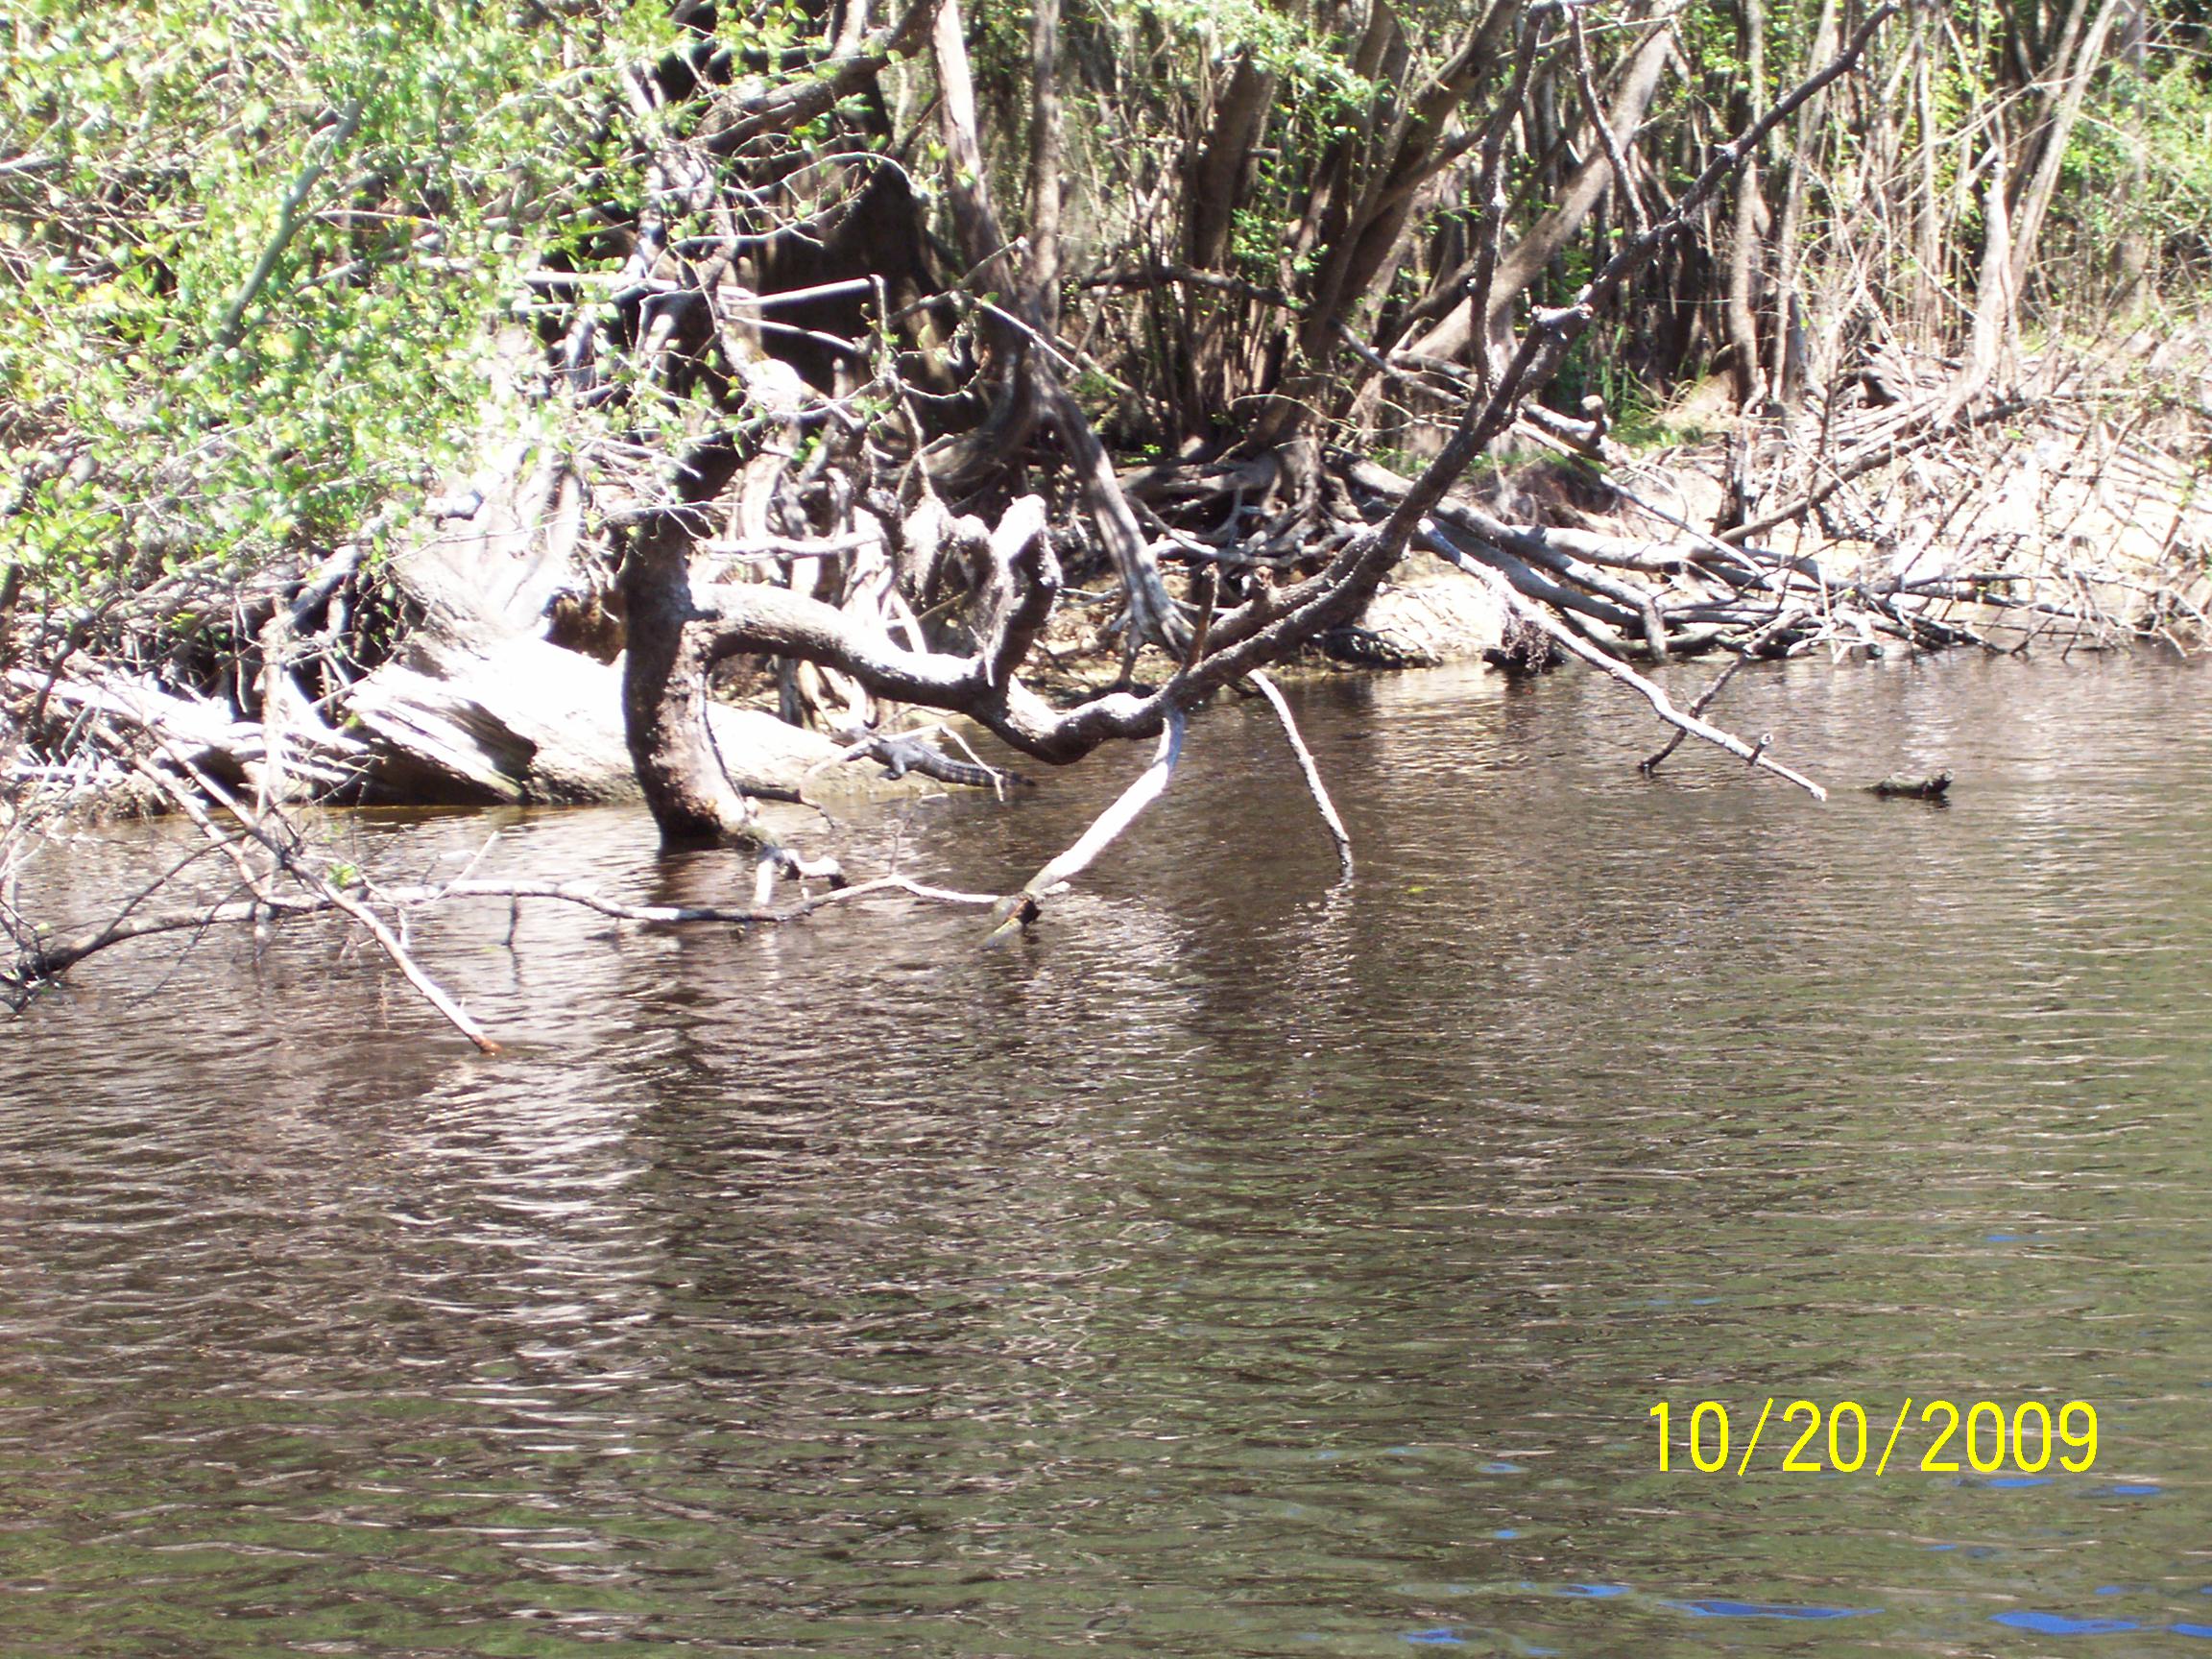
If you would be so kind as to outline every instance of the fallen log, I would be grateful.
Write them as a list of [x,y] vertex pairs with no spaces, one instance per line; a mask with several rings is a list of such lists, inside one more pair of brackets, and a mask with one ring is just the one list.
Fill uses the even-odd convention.
[[[404,661],[386,665],[352,689],[344,711],[372,750],[369,798],[449,805],[568,805],[636,801],[640,793],[623,730],[620,669],[532,637],[512,637],[485,643],[420,638]],[[744,794],[794,800],[810,772],[839,755],[830,738],[784,724],[766,712],[714,705],[709,713],[714,747],[732,782]]]
[[7,671],[7,685],[30,698],[52,718],[103,720],[186,764],[258,794],[268,784],[281,781],[290,786],[267,789],[272,798],[286,799],[342,793],[356,784],[369,759],[365,745],[351,736],[324,728],[276,732],[259,722],[237,719],[224,703],[167,692],[142,677],[101,671],[82,676],[18,667]]
[[1642,696],[1662,720],[1796,786],[1822,802],[1828,798],[1824,786],[1768,757],[1766,737],[1754,745],[1676,708],[1662,687],[1588,643],[1549,613],[1515,592],[1503,576],[1459,552],[1434,536],[1432,524],[1425,530],[1431,546],[1492,587],[1514,615],[1550,636],[1563,650]]

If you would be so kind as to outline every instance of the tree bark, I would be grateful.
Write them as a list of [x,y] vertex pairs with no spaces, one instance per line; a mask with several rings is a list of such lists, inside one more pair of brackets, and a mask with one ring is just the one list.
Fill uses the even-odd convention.
[[[2027,140],[2036,157],[2032,170],[2008,168],[2002,147],[1993,154],[1985,198],[1984,246],[1967,355],[1945,401],[1946,417],[1954,417],[1990,383],[2017,338],[2017,311],[2034,258],[2041,228],[2087,88],[2102,57],[2115,12],[2115,0],[2100,0],[2084,30],[2081,26],[2085,0],[2069,18],[2052,72],[2058,84],[2040,100],[2049,119]],[[1992,133],[1992,144],[2002,146],[2002,128]]]
[[1252,153],[1262,132],[1272,100],[1275,76],[1261,67],[1249,49],[1236,55],[1228,85],[1215,111],[1211,132],[1190,169],[1186,202],[1185,258],[1190,265],[1203,271],[1222,269]]
[[[1572,175],[1556,204],[1497,259],[1484,324],[1486,340],[1505,334],[1515,303],[1581,228],[1611,180],[1609,161],[1600,146]],[[1668,28],[1655,25],[1635,53],[1613,99],[1607,121],[1615,145],[1627,152],[1656,95],[1672,47]],[[1470,258],[1438,281],[1431,291],[1445,309],[1438,320],[1404,347],[1412,353],[1447,359],[1461,358],[1476,335],[1471,303],[1463,298],[1477,272],[1478,259]],[[1416,322],[1437,313],[1416,306],[1408,318]]]
[[[1735,182],[1737,195],[1730,250],[1725,320],[1736,402],[1740,411],[1750,411],[1761,398],[1761,359],[1756,303],[1756,276],[1760,245],[1760,157],[1756,150],[1747,156]],[[1740,39],[1749,85],[1737,122],[1741,126],[1757,117],[1764,99],[1764,53],[1765,20],[1762,0],[1739,0]]]
[[665,847],[710,846],[740,838],[753,816],[741,796],[730,785],[715,755],[706,716],[712,659],[706,649],[688,575],[692,539],[677,512],[653,517],[635,536],[620,575],[628,633],[622,693],[626,738],[637,779]]
[[1060,226],[1062,214],[1062,118],[1057,75],[1061,0],[1033,0],[1031,143],[1028,179],[1029,217],[1029,252],[1025,298],[1041,330],[1048,335],[1057,330],[1060,307]]

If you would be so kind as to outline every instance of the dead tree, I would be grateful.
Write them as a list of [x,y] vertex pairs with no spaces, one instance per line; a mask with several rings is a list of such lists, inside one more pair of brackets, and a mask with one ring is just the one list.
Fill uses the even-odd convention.
[[[717,774],[702,719],[713,664],[747,653],[803,661],[845,677],[878,699],[965,714],[1024,756],[1065,765],[1112,741],[1155,737],[1215,692],[1352,619],[1417,537],[1440,535],[1429,523],[1472,458],[1513,425],[1580,334],[1669,236],[1698,212],[1766,136],[1820,88],[1845,73],[1893,9],[1883,8],[1863,24],[1843,51],[1719,151],[1671,209],[1627,240],[1570,306],[1538,313],[1508,357],[1484,356],[1453,434],[1430,467],[1366,517],[1351,513],[1286,530],[1303,540],[1321,530],[1334,550],[1315,571],[1285,586],[1259,583],[1228,609],[1205,612],[1174,669],[1151,691],[1118,687],[1067,709],[1053,709],[1022,680],[1022,671],[1060,597],[1061,571],[1048,538],[1046,503],[1031,494],[1012,500],[994,526],[974,516],[950,516],[931,493],[908,510],[881,491],[870,496],[865,531],[856,491],[848,523],[826,528],[894,542],[918,602],[935,590],[922,573],[959,572],[964,648],[896,641],[880,618],[770,584],[700,584],[697,551],[742,460],[730,446],[692,453],[680,470],[686,497],[647,514],[630,541],[621,578],[631,643],[625,699],[633,754],[664,839],[678,844],[727,838],[748,821],[746,805]],[[938,63],[953,77],[944,117],[950,152],[960,155],[968,133],[951,0],[945,0],[937,20]],[[1022,397],[1020,365],[1052,351],[1033,323],[1003,315],[992,349],[1016,362],[1000,371],[1000,399]],[[997,259],[1004,242],[974,178],[962,217],[970,252]],[[1552,8],[1534,6],[1523,15],[1515,84],[1524,86]],[[1486,128],[1482,170],[1495,199],[1503,115]],[[1471,301],[1485,315],[1496,263],[1481,260]],[[1054,397],[1049,370],[1033,370],[1026,383],[1036,397]],[[1477,536],[1486,546],[1514,540],[1510,528],[1481,524]],[[1132,627],[1147,604],[1131,588]],[[1664,621],[1655,622],[1653,650],[1665,655]],[[1685,723],[1661,698],[1661,716]],[[1116,559],[1126,581],[1137,569]]]

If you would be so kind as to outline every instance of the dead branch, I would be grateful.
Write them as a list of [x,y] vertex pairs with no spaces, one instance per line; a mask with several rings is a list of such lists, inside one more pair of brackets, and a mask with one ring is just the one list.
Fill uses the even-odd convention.
[[1663,688],[1589,643],[1541,607],[1525,600],[1501,575],[1437,539],[1430,542],[1441,555],[1487,585],[1520,619],[1542,630],[1567,652],[1643,696],[1662,720],[1802,789],[1818,801],[1826,801],[1828,792],[1816,782],[1770,758],[1763,742],[1755,746],[1675,707]]
[[1043,867],[1018,892],[996,902],[997,925],[985,942],[998,941],[1034,919],[1045,896],[1084,870],[1150,805],[1166,790],[1180,758],[1186,722],[1179,709],[1167,711],[1152,762],[1072,845]]
[[301,917],[348,911],[348,904],[381,903],[397,911],[418,911],[448,900],[541,900],[576,905],[616,920],[669,926],[718,924],[737,926],[781,926],[805,918],[828,906],[893,891],[933,902],[981,907],[1000,902],[998,895],[966,893],[918,882],[904,877],[884,876],[809,896],[783,908],[628,903],[606,897],[589,883],[464,879],[429,884],[365,885],[356,898],[349,883],[343,893],[274,892],[247,899],[138,915],[136,904],[102,925],[47,944],[26,946],[3,978],[19,988],[53,979],[100,951],[139,939],[276,917]]
[[[1730,661],[1717,677],[1694,699],[1687,711],[1691,716],[1701,716],[1748,659],[1738,657]],[[1639,763],[1639,771],[1647,777],[1655,774],[1658,768],[1680,745],[1688,733],[1679,727],[1661,748]]]
[[[427,1003],[482,1052],[495,1055],[500,1047],[414,959],[401,941],[375,913],[298,856],[299,833],[271,807],[263,814],[251,811],[213,781],[172,753],[158,757],[184,771],[201,793],[219,802],[244,827],[245,834],[260,844],[273,860],[271,869],[257,870],[247,860],[235,837],[225,835],[200,805],[196,795],[159,766],[141,761],[140,772],[232,862],[258,901],[274,898],[276,875],[281,873],[365,929]],[[276,833],[264,826],[271,821],[280,827]]]
[[1913,430],[1868,446],[1835,462],[1823,483],[1750,522],[1719,532],[1720,541],[1737,546],[1815,510],[1851,481],[1891,464],[1918,450],[1956,436],[1960,429],[1972,430],[2013,418],[2030,406],[2026,398],[2008,397],[1956,423],[1936,411]]
[[1337,849],[1343,878],[1348,881],[1355,876],[1355,866],[1351,839],[1322,781],[1315,759],[1303,740],[1287,704],[1268,675],[1257,671],[1249,678],[1274,710],[1286,739],[1299,763],[1308,787]]

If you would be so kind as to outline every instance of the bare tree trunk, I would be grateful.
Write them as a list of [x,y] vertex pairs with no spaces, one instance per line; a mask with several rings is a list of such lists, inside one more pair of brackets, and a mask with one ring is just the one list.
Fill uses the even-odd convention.
[[[1484,335],[1494,340],[1508,331],[1514,303],[1580,229],[1612,178],[1603,145],[1599,145],[1570,179],[1555,206],[1497,259]],[[1652,105],[1671,54],[1671,38],[1666,25],[1654,25],[1632,58],[1613,99],[1606,121],[1615,145],[1625,152]],[[1423,321],[1442,310],[1440,319],[1407,345],[1414,354],[1455,360],[1464,353],[1475,335],[1475,320],[1464,297],[1475,275],[1479,253],[1446,275],[1431,289],[1440,305],[1413,307],[1408,321]]]
[[1060,307],[1060,256],[1059,234],[1062,212],[1062,118],[1057,78],[1061,0],[1033,0],[1032,39],[1032,106],[1028,183],[1029,211],[1027,304],[1040,328],[1048,335],[1057,329]]
[[2006,205],[2006,172],[2001,134],[1993,130],[1991,139],[1994,150],[1987,163],[1983,248],[1976,291],[1976,305],[1963,361],[1946,398],[1942,418],[1952,419],[1987,386],[1999,367],[2013,325],[2017,290],[2012,259],[2012,237]]
[[[1736,402],[1740,410],[1750,411],[1761,397],[1761,356],[1758,344],[1755,274],[1759,250],[1760,159],[1756,153],[1748,156],[1736,180],[1736,204],[1730,251],[1725,320]],[[1736,124],[1740,127],[1758,117],[1764,98],[1764,9],[1761,0],[1739,0],[1740,40],[1749,85]]]
[[[1501,65],[1503,48],[1522,9],[1514,0],[1491,0],[1453,56],[1391,124],[1388,133],[1358,145],[1357,163],[1335,171],[1319,212],[1320,256],[1296,337],[1293,369],[1262,410],[1246,445],[1263,451],[1286,445],[1306,431],[1318,409],[1348,406],[1365,377],[1339,384],[1329,374],[1343,335],[1389,261],[1413,212],[1421,186],[1451,159],[1438,157],[1444,124],[1455,109]],[[1395,22],[1379,3],[1374,17]]]
[[2013,228],[2012,268],[2016,282],[2023,284],[2032,266],[2040,232],[2088,86],[2104,57],[2104,45],[2116,12],[2115,0],[2101,0],[2093,18],[2071,57],[2058,68],[2064,79],[2043,142],[2032,178],[2021,198]]
[[1984,253],[1971,335],[1965,360],[1945,401],[1946,418],[1954,417],[1990,383],[2017,335],[2018,306],[2034,257],[2040,231],[2089,83],[2101,59],[2115,12],[2115,0],[2101,0],[2092,21],[2076,36],[2079,12],[2070,22],[2066,36],[2076,42],[2070,55],[2053,67],[2061,78],[2040,143],[2037,164],[2018,197],[2018,216],[2008,210],[2019,177],[2007,169],[2000,130],[1992,132],[1993,152],[1986,189]]
[[[1204,145],[1194,152],[1185,179],[1183,253],[1190,268],[1203,273],[1227,269],[1235,214],[1243,198],[1255,150],[1266,129],[1277,79],[1247,51],[1238,53]],[[1177,421],[1184,436],[1204,438],[1231,400],[1231,312],[1223,301],[1196,296],[1173,314],[1170,332],[1179,340],[1173,395]]]
[[1211,133],[1188,172],[1184,256],[1192,267],[1205,272],[1221,268],[1253,151],[1262,133],[1272,101],[1275,79],[1247,49],[1236,55],[1228,85],[1215,111]]
[[[1825,112],[1825,98],[1810,99],[1796,119],[1794,152],[1786,159],[1787,184],[1775,246],[1777,324],[1768,359],[1769,385],[1776,399],[1786,408],[1794,407],[1802,395],[1806,375],[1805,340],[1799,287],[1802,233],[1808,174]],[[1817,65],[1834,52],[1838,27],[1838,0],[1823,0],[1807,61]]]
[[[981,152],[974,84],[964,39],[964,24],[957,0],[941,0],[935,15],[932,37],[939,85],[939,130],[946,148],[946,191],[962,252],[971,267],[970,281],[980,290],[1011,296],[1027,290],[1015,279],[1005,237],[990,200],[987,166]],[[1022,349],[1017,332],[986,316],[986,333],[1008,353]]]
[[692,541],[676,513],[663,513],[645,523],[634,538],[620,575],[627,625],[623,701],[626,736],[638,781],[665,846],[715,846],[741,836],[752,815],[743,800],[723,775],[706,718],[711,660],[702,649],[688,570]]
[[1934,89],[1934,54],[1928,38],[1929,24],[1925,16],[1918,21],[1912,36],[1918,158],[1917,275],[1913,286],[1918,340],[1932,348],[1940,337],[1945,271],[1938,199],[1937,117]]
[[[2128,152],[2126,189],[2130,200],[2140,197],[2146,178],[2146,143],[2143,114],[2147,89],[2143,84],[2148,42],[2148,10],[2144,0],[2122,0],[2125,9],[2115,25],[2120,36],[2113,52],[2128,78],[2125,94],[2124,131]],[[2112,254],[2116,307],[2124,317],[2133,318],[2148,296],[2152,252],[2152,240],[2132,218],[2123,228]]]

